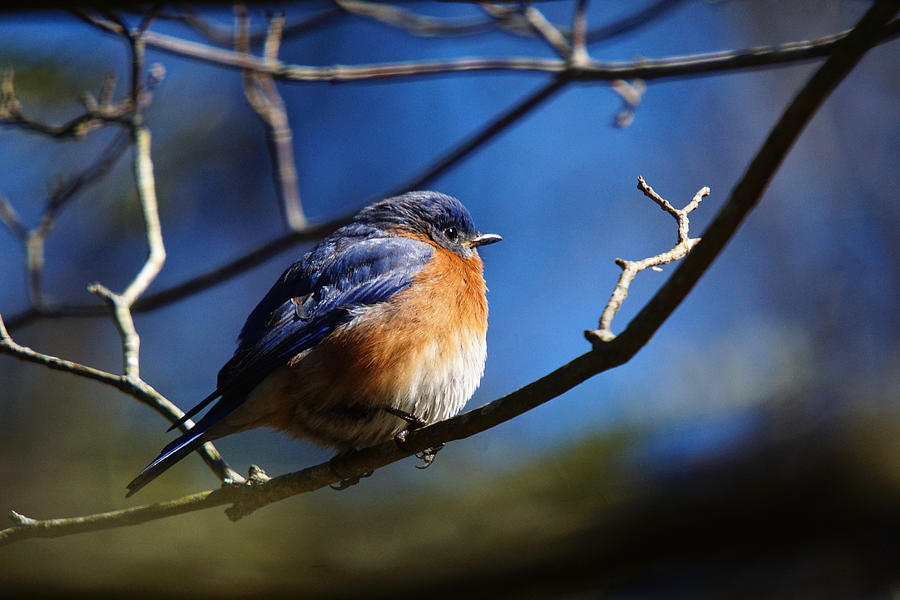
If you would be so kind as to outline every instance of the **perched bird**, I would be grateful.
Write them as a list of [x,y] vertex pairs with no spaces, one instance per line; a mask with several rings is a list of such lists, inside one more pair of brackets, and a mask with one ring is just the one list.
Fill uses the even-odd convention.
[[205,442],[262,425],[345,452],[389,439],[411,426],[429,424],[456,415],[478,387],[486,358],[487,299],[482,264],[476,247],[500,241],[500,235],[478,233],[467,210],[456,198],[433,192],[412,192],[372,204],[359,212],[350,223],[336,230],[285,271],[250,314],[239,335],[237,350],[218,374],[217,389],[189,411],[175,427],[217,401],[191,429],[168,445],[127,487],[130,496]]

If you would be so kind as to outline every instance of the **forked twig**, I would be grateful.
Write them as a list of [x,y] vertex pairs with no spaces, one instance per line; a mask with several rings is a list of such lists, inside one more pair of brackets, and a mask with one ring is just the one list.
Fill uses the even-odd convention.
[[706,187],[701,188],[684,208],[676,209],[666,200],[658,194],[639,175],[637,187],[664,211],[672,216],[677,221],[677,244],[669,251],[637,261],[631,261],[618,258],[614,261],[623,270],[610,298],[601,315],[598,329],[585,331],[585,338],[593,343],[608,342],[616,338],[611,329],[611,322],[627,296],[631,284],[636,274],[648,268],[658,270],[659,265],[670,263],[678,260],[687,255],[701,238],[689,238],[689,228],[690,224],[688,214],[698,207],[702,199],[710,194],[710,189]]

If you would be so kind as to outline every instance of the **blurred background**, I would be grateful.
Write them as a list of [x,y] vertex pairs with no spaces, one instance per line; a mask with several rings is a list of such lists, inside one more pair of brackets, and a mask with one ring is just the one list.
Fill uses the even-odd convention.
[[[283,501],[232,524],[218,508],[132,527],[49,540],[28,540],[0,549],[0,584],[15,594],[199,598],[380,596],[896,598],[900,591],[900,115],[900,45],[894,40],[872,50],[820,110],[773,180],[759,207],[679,309],[635,359],[492,431],[449,445],[426,472],[403,460],[344,492],[325,490]],[[590,348],[581,333],[595,326],[619,274],[614,258],[640,259],[669,249],[675,241],[674,222],[634,189],[638,174],[678,207],[706,184],[713,193],[691,217],[695,236],[709,223],[786,105],[820,62],[651,82],[630,126],[614,126],[623,101],[602,82],[570,85],[428,185],[463,200],[481,230],[503,234],[504,242],[483,250],[491,313],[485,377],[468,407],[484,404],[547,373]],[[148,48],[148,61],[166,69],[147,112],[168,262],[149,292],[159,291],[221,265],[284,233],[263,127],[245,98],[239,73]],[[313,224],[336,219],[421,173],[443,153],[548,83],[540,74],[492,72],[340,84],[280,83],[291,127],[303,209]],[[199,458],[189,457],[130,500],[123,486],[172,438],[161,418],[125,395],[92,382],[0,355],[0,507],[38,518],[80,515],[169,499],[218,484]],[[666,7],[653,20],[590,45],[591,57],[609,61],[672,56],[810,39],[850,28],[870,4],[861,0],[647,2],[589,4],[589,28],[603,27],[654,3]],[[278,275],[310,245],[298,244],[211,289],[134,318],[141,337],[141,375],[185,410],[210,392],[246,315]],[[80,114],[79,95],[115,73],[125,90],[129,66],[125,44],[62,11],[0,14],[0,69],[12,68],[23,110],[46,121],[61,122]],[[147,250],[130,170],[129,150],[102,181],[79,194],[62,214],[46,248],[45,291],[54,306],[97,302],[85,289],[94,280],[121,291],[141,266]],[[463,37],[424,37],[339,11],[314,28],[283,41],[280,57],[289,64],[330,65],[477,56],[555,56],[545,42],[492,29]],[[55,184],[91,165],[119,132],[113,127],[90,133],[84,141],[57,141],[10,126],[0,128],[0,191],[29,227],[37,223]],[[42,319],[11,330],[15,340],[45,353],[120,372],[120,342],[111,320],[104,318]],[[265,430],[225,438],[217,446],[239,472],[257,463],[274,476],[329,459],[330,453]],[[7,321],[29,309],[24,249],[10,230],[0,228],[0,312]],[[612,328],[619,332],[672,271],[640,273]],[[402,8],[432,16],[477,21],[485,15],[478,5],[404,2]],[[160,18],[151,30],[209,43],[181,21]],[[332,8],[329,3],[281,4],[289,23]],[[229,31],[234,18],[229,6],[203,5],[196,13]],[[540,2],[546,18],[569,27],[573,2]],[[248,9],[256,31],[264,27],[267,5]]]

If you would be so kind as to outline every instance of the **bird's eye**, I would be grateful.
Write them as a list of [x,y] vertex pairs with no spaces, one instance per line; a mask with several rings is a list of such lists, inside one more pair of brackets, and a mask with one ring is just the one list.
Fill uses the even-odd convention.
[[450,226],[445,229],[443,233],[447,239],[451,242],[456,242],[459,236],[457,228],[453,226]]

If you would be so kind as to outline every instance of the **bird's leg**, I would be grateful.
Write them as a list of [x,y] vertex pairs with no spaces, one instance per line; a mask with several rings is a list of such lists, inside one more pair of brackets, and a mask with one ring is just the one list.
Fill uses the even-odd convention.
[[345,477],[336,470],[334,463],[335,460],[354,452],[354,449],[350,449],[342,452],[334,456],[329,462],[329,466],[333,474],[342,480],[336,484],[331,484],[330,487],[335,490],[339,491],[344,490],[360,483],[361,479],[371,477],[375,471],[369,471],[357,476]]
[[[419,429],[427,424],[424,420],[413,414],[394,407],[387,406],[385,407],[381,407],[384,411],[406,421],[411,427],[411,429]],[[408,434],[409,429],[405,430]]]

